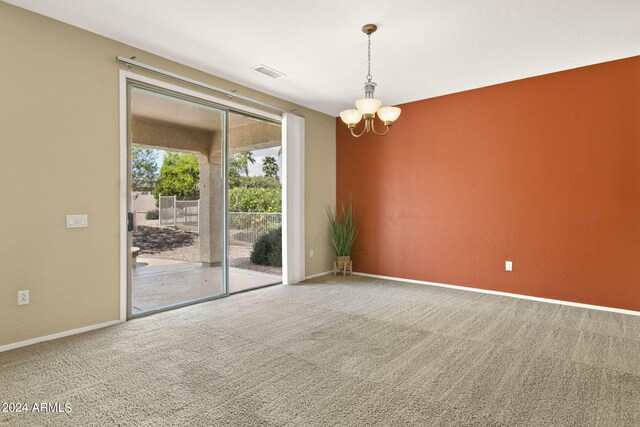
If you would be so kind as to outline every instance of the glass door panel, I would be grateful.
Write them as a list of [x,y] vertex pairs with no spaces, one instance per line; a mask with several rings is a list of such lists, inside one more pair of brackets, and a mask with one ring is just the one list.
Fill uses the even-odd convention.
[[228,233],[229,251],[229,292],[233,293],[282,282],[282,157],[281,124],[268,121],[255,117],[229,112],[229,156],[228,177],[229,208],[228,217],[229,229]]
[[129,84],[129,133],[131,153],[130,192],[130,216],[133,221],[130,226],[129,241],[131,253],[129,289],[129,317],[134,317],[226,294],[225,278],[224,223],[224,167],[226,111],[184,96],[136,84]]

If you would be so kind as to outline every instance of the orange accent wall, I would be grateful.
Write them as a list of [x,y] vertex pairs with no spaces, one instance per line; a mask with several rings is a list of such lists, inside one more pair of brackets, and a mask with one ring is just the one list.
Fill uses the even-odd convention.
[[[459,285],[640,311],[640,56],[400,105],[403,113],[386,137],[351,137],[345,125],[337,118],[337,195],[339,202],[352,199],[355,213],[359,217],[360,235],[353,255],[355,271],[366,273]],[[513,261],[513,272],[505,272],[505,260]]]

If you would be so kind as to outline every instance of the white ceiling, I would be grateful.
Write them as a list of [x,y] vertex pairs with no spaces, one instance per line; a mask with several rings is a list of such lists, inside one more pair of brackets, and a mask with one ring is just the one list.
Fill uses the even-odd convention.
[[[352,107],[353,100],[362,97],[366,71],[366,36],[359,30],[363,24],[372,22],[380,27],[372,37],[372,75],[378,86],[376,95],[386,105],[403,103],[640,54],[640,0],[311,0],[135,0],[9,0],[8,2],[134,46],[250,87],[335,116],[343,109]],[[287,77],[275,80],[250,69],[261,63],[285,73]]]

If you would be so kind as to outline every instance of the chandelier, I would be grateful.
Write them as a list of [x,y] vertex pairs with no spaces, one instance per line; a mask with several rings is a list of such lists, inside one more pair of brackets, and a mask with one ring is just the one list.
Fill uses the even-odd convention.
[[[368,41],[368,72],[366,76],[367,82],[364,83],[365,97],[366,98],[355,100],[356,109],[345,110],[340,113],[340,117],[347,126],[354,137],[359,137],[368,132],[372,132],[377,135],[382,136],[387,134],[392,124],[400,115],[401,109],[397,107],[381,107],[382,101],[374,98],[374,94],[376,83],[372,82],[371,67],[371,34],[377,30],[377,26],[373,24],[367,24],[362,27],[362,31],[367,35]],[[387,129],[381,133],[376,130],[374,124],[376,113]],[[359,134],[354,131],[356,126],[364,117],[364,128]]]

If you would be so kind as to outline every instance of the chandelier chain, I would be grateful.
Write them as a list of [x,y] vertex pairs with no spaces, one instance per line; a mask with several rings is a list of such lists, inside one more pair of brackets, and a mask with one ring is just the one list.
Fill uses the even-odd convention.
[[368,82],[371,82],[372,78],[371,71],[371,35],[369,34],[367,34],[368,40],[368,72],[366,77]]

